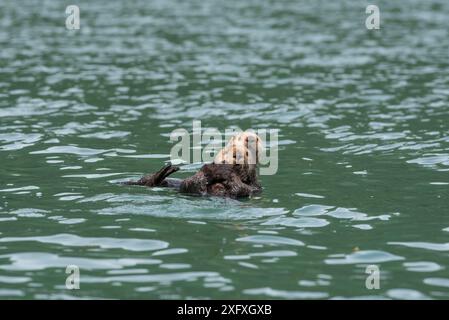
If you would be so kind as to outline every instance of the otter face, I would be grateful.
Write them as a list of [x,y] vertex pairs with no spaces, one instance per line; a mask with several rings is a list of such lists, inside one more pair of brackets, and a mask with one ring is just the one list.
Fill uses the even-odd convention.
[[263,148],[262,142],[260,138],[257,134],[250,132],[243,132],[235,135],[230,139],[228,143],[217,155],[214,160],[214,164],[244,164],[257,165],[259,162]]

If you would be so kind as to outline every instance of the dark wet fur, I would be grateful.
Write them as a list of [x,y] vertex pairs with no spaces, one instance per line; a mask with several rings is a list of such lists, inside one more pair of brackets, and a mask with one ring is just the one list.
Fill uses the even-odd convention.
[[213,164],[205,164],[196,174],[183,180],[179,179],[166,178],[171,174],[179,170],[179,167],[170,165],[165,166],[155,173],[143,177],[137,181],[124,182],[128,185],[138,185],[150,187],[170,187],[178,189],[181,193],[218,196],[234,198],[248,197],[254,194],[260,193],[262,189],[257,179],[256,169],[254,165],[226,164]]

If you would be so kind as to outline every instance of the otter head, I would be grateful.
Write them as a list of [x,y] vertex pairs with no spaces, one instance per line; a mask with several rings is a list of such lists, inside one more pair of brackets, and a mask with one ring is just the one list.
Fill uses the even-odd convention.
[[252,132],[242,132],[235,135],[231,138],[226,146],[218,153],[214,159],[214,164],[234,164],[249,165],[254,168],[258,164],[264,147],[262,141],[258,135]]

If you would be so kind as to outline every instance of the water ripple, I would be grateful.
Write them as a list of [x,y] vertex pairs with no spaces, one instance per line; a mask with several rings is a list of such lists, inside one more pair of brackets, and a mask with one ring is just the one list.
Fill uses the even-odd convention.
[[83,237],[71,234],[56,234],[58,235],[29,237],[8,237],[0,238],[0,242],[30,242],[34,241],[44,243],[56,244],[66,246],[74,246],[83,247],[88,246],[99,247],[103,249],[108,249],[115,248],[132,251],[148,251],[164,249],[168,247],[168,243],[163,241],[158,240],[117,238],[97,237]]
[[379,263],[393,261],[403,260],[405,257],[398,256],[384,251],[374,250],[364,250],[345,255],[340,258],[330,258],[325,260],[326,265],[327,264],[335,265],[346,264],[372,263]]

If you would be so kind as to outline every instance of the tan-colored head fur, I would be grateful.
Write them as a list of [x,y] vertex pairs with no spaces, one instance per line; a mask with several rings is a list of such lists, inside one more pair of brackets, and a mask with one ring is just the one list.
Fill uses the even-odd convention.
[[254,165],[258,164],[264,147],[262,141],[258,135],[252,132],[242,132],[235,135],[230,139],[228,143],[216,156],[214,160],[214,164],[247,164]]

